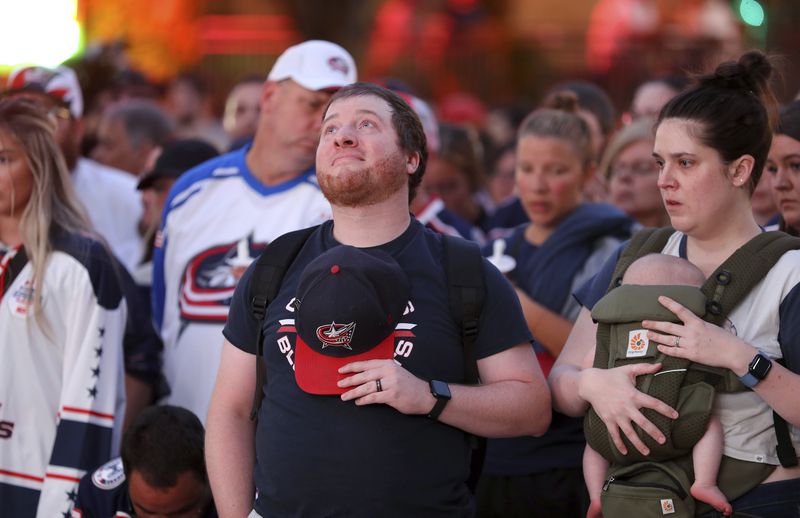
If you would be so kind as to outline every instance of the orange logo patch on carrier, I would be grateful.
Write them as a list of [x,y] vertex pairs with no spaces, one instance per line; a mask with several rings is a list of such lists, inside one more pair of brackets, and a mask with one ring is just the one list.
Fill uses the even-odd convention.
[[663,515],[672,514],[676,512],[672,499],[661,499],[660,501],[662,513]]
[[626,358],[633,358],[646,356],[648,350],[649,342],[646,335],[646,330],[640,329],[629,331]]

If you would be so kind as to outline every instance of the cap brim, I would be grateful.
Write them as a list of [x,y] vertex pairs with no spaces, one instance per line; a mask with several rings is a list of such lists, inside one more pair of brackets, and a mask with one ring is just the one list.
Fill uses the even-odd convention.
[[353,389],[354,387],[341,388],[337,386],[338,382],[353,374],[342,375],[337,370],[345,365],[353,362],[380,359],[392,359],[394,355],[395,336],[393,332],[378,345],[363,353],[344,357],[335,357],[322,354],[316,351],[306,344],[298,334],[296,338],[295,357],[295,376],[298,386],[305,392],[318,395],[339,395]]
[[152,187],[157,180],[163,178],[167,178],[175,180],[180,177],[183,170],[175,168],[158,168],[149,172],[142,176],[137,186],[138,191]]
[[169,176],[158,171],[150,171],[139,180],[139,184],[135,187],[142,192],[144,189],[148,189],[154,185],[159,178],[165,178]]
[[349,82],[343,81],[339,78],[332,79],[328,76],[297,77],[296,75],[286,74],[280,74],[278,75],[270,75],[267,79],[274,81],[280,81],[290,79],[303,88],[310,91],[320,91],[333,93],[350,84]]
[[156,173],[151,172],[143,176],[142,176],[137,186],[137,190],[142,190],[150,188],[155,182],[155,180],[160,176]]

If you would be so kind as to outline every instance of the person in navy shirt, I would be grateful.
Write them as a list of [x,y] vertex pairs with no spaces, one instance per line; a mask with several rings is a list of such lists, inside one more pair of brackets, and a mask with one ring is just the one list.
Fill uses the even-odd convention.
[[140,414],[126,432],[122,442],[121,455],[84,476],[79,486],[76,503],[72,513],[73,518],[113,518],[123,516],[169,516],[175,518],[217,518],[206,473],[204,457],[204,429],[198,418],[191,411],[178,407],[165,405],[149,407]]
[[[496,269],[483,262],[486,291],[475,347],[481,386],[465,386],[462,332],[450,313],[441,237],[410,217],[408,206],[426,166],[425,138],[418,117],[398,95],[374,85],[358,84],[337,91],[326,108],[317,160],[319,184],[333,207],[333,218],[312,234],[288,271],[261,330],[250,312],[246,288],[252,269],[246,273],[234,297],[226,328],[221,365],[208,416],[207,455],[211,483],[219,511],[230,516],[347,516],[351,517],[474,516],[474,500],[466,484],[469,472],[470,434],[494,437],[543,434],[550,421],[549,395],[530,345],[530,337],[514,293]],[[394,359],[352,362],[339,369],[341,396],[309,394],[301,389],[295,378],[296,347],[295,314],[298,281],[306,265],[322,253],[341,244],[390,255],[400,266],[410,282],[408,306],[396,328]],[[255,337],[262,331],[267,382],[256,425],[249,420],[256,375]]]
[[[633,221],[622,212],[609,205],[584,202],[582,192],[595,171],[590,129],[577,112],[574,94],[563,93],[529,115],[520,126],[517,149],[516,183],[520,201],[531,221],[515,228],[510,237],[487,246],[484,251],[486,255],[494,254],[494,249],[499,243],[516,266],[505,274],[514,284],[528,324],[534,337],[533,347],[543,371],[547,374],[564,344],[580,308],[569,294],[598,271],[607,257],[629,236]],[[481,517],[581,516],[588,506],[581,468],[581,458],[585,442],[581,421],[554,412],[552,426],[542,438],[521,437],[489,441],[485,469],[477,494]]]

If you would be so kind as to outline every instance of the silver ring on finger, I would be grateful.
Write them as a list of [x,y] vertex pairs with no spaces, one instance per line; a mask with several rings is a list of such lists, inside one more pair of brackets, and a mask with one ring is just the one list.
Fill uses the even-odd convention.
[[377,392],[381,392],[383,390],[382,388],[382,384],[380,379],[377,379],[376,382],[376,386]]
[[674,346],[677,347],[675,348],[680,347],[680,336],[676,336]]

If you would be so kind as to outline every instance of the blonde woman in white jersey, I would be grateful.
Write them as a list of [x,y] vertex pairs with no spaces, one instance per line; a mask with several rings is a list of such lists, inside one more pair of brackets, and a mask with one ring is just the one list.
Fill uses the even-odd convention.
[[89,224],[72,191],[68,170],[53,136],[55,120],[40,107],[24,99],[0,100],[0,319],[0,503],[0,515],[21,518],[69,517],[81,475],[116,455],[125,405],[122,339],[127,315],[113,261],[105,246],[92,237]]

